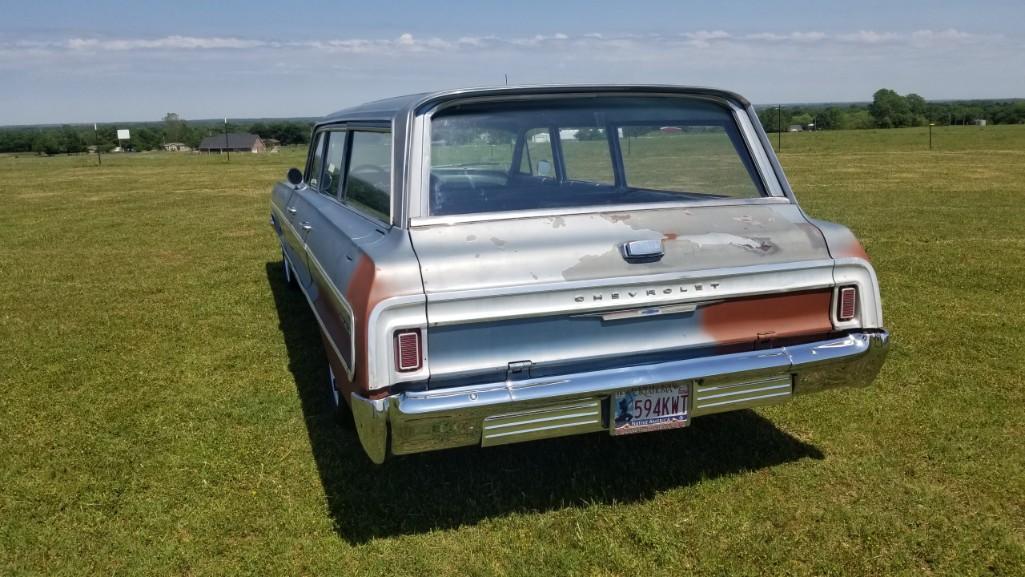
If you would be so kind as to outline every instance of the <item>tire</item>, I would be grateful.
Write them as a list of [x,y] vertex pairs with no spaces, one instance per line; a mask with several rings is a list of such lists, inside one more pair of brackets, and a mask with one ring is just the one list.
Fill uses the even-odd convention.
[[329,388],[328,395],[328,405],[333,421],[344,430],[349,431],[356,431],[355,423],[353,415],[347,403],[341,398],[331,365],[328,362],[329,375],[328,384]]

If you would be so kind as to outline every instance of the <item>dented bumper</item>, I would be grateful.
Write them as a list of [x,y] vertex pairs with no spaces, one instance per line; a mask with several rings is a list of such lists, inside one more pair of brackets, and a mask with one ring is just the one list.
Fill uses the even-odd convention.
[[608,430],[608,400],[615,392],[649,385],[692,382],[690,417],[781,402],[795,395],[848,386],[866,386],[872,382],[885,360],[890,337],[885,330],[857,332],[823,341],[770,349],[533,379],[397,394],[373,401],[354,394],[351,405],[361,443],[373,462],[382,463],[388,453],[405,454],[469,445],[492,445]]

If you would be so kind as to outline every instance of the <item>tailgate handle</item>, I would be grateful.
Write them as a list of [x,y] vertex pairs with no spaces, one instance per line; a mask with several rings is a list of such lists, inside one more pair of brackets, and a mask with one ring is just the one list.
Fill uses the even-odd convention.
[[530,372],[533,366],[533,362],[529,360],[525,360],[521,361],[511,362],[507,364],[507,371],[506,380],[511,381],[525,379],[530,377]]
[[660,260],[664,255],[664,251],[661,239],[650,239],[648,240],[637,240],[624,243],[621,248],[624,259],[629,262],[652,262]]

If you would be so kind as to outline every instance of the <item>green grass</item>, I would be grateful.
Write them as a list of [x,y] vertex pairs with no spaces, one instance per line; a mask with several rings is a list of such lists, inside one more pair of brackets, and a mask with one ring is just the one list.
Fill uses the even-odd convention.
[[472,448],[394,459],[379,467],[368,464],[349,425],[328,415],[324,393],[326,370],[315,325],[300,294],[281,286],[279,253],[268,220],[268,188],[290,166],[303,164],[297,154],[219,157],[161,154],[105,157],[101,169],[90,157],[0,158],[0,571],[0,575],[285,575],[560,574],[583,575],[1023,575],[1025,563],[1025,127],[945,128],[929,153],[921,129],[784,135],[782,161],[808,213],[850,224],[872,255],[882,283],[886,323],[895,336],[891,356],[874,388],[823,393],[773,408],[697,419],[688,430],[625,438],[597,435],[483,450]]

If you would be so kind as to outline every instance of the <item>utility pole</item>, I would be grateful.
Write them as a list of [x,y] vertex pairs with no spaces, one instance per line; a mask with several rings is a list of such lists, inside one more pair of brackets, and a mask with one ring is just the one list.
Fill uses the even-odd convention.
[[224,127],[225,147],[225,151],[227,155],[227,162],[231,163],[230,162],[230,153],[228,133],[228,121],[226,116],[224,119]]
[[782,145],[782,141],[781,136],[783,131],[781,117],[781,105],[777,105],[777,120],[778,140],[777,151],[781,151]]
[[100,148],[98,142],[98,127],[96,123],[94,123],[94,145],[96,149],[98,164],[98,166],[102,166],[102,160]]

